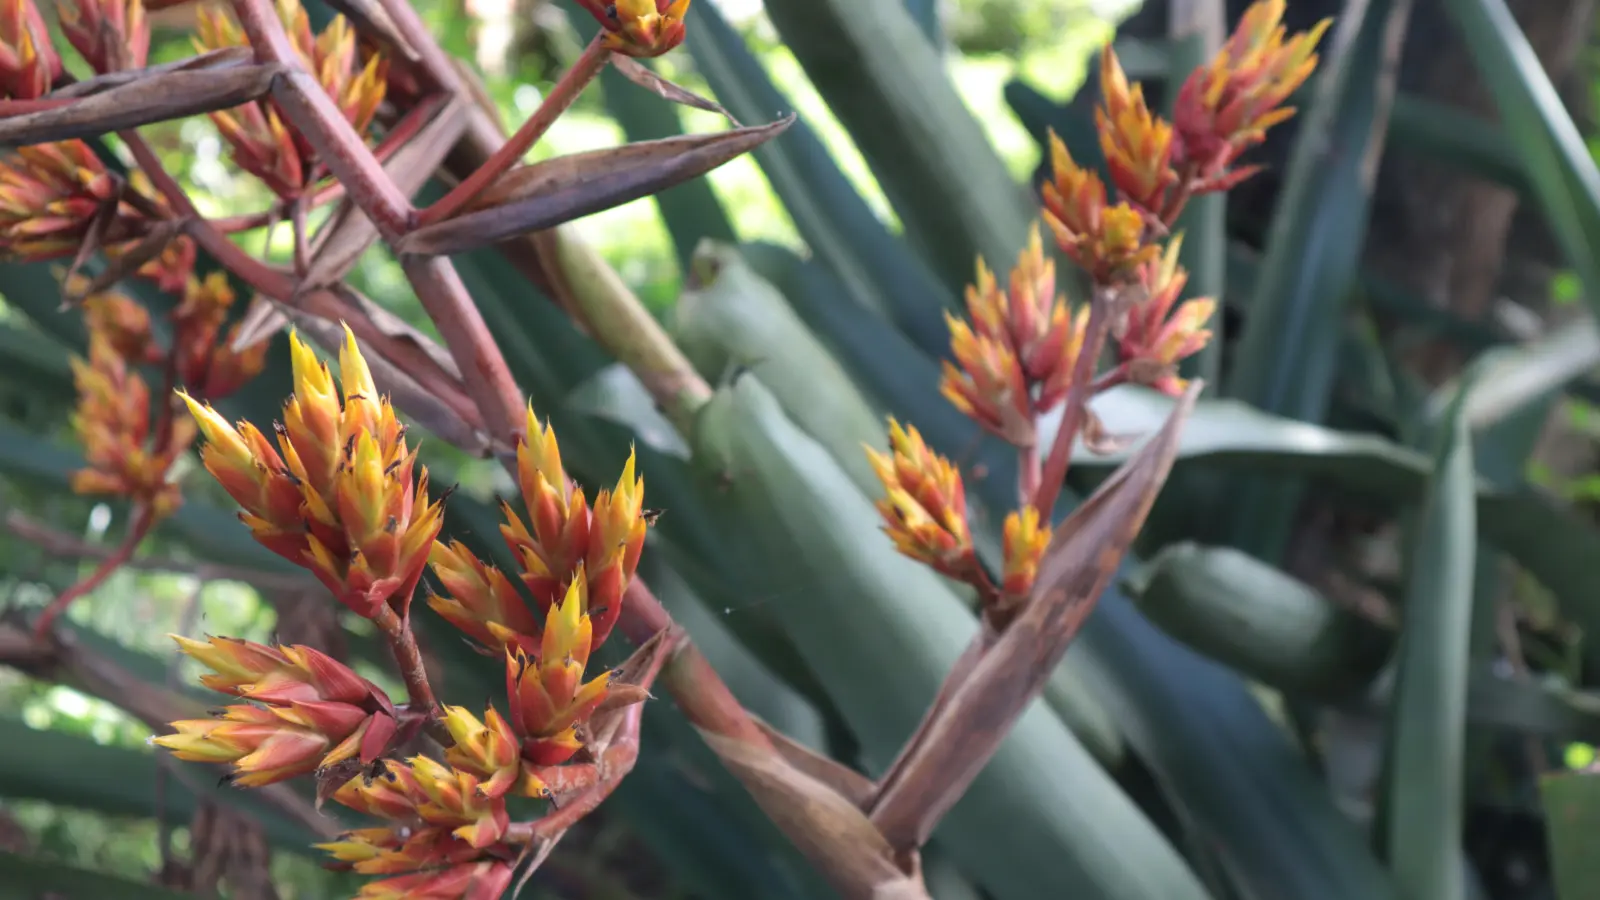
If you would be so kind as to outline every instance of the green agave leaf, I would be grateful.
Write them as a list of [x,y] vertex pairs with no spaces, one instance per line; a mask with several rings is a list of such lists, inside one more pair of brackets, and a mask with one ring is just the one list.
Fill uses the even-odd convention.
[[[1384,50],[1393,32],[1405,27],[1411,6],[1407,0],[1375,0],[1349,5],[1333,29],[1332,50],[1323,54],[1322,73],[1290,162],[1226,392],[1270,412],[1312,422],[1322,422],[1333,389],[1339,350],[1340,324],[1361,255],[1376,168],[1371,159],[1381,150],[1396,73]],[[1233,505],[1235,543],[1269,560],[1278,558],[1299,494],[1280,483],[1244,481]]]
[[795,423],[825,446],[862,492],[872,493],[882,489],[862,446],[883,450],[888,447],[884,425],[857,390],[850,376],[798,317],[778,290],[750,269],[733,245],[702,243],[692,265],[694,284],[685,291],[673,312],[672,332],[676,342],[703,376],[714,383],[748,369],[772,390]]
[[1239,551],[1180,542],[1161,551],[1124,586],[1144,614],[1178,640],[1256,680],[1288,692],[1329,699],[1357,697],[1386,662],[1393,645],[1393,631],[1353,611],[1337,607],[1302,582]]
[[1524,166],[1515,147],[1500,127],[1475,115],[1407,93],[1395,96],[1391,117],[1388,147],[1450,164],[1493,183],[1509,187],[1526,196],[1535,196]]
[[863,3],[852,0],[773,0],[765,5],[769,17],[835,115],[848,130],[901,219],[910,242],[921,251],[949,289],[958,290],[968,282],[973,258],[980,256],[993,262],[1013,258],[1037,209],[1019,190],[951,82],[940,56],[925,39],[904,7],[895,3]]
[[321,838],[251,796],[250,792],[218,785],[218,767],[171,761],[178,777],[169,777],[164,791],[157,791],[159,761],[156,753],[102,745],[88,739],[56,731],[34,729],[15,719],[0,716],[0,795],[12,799],[32,799],[120,816],[148,818],[161,808],[171,821],[187,822],[202,801],[217,801],[244,812],[262,825],[268,838],[282,848],[301,853],[315,853],[310,846]]
[[[1371,435],[1341,432],[1272,416],[1236,401],[1207,401],[1198,405],[1186,427],[1177,467],[1215,465],[1264,474],[1280,474],[1323,479],[1347,491],[1382,502],[1399,504],[1419,501],[1431,466],[1424,455]],[[1534,493],[1499,489],[1484,482],[1478,490],[1478,519],[1484,537],[1506,552],[1557,596],[1564,614],[1588,631],[1600,627],[1600,581],[1593,568],[1579,563],[1600,554],[1600,537],[1590,525]],[[1128,388],[1102,394],[1095,409],[1113,433],[1152,433],[1172,402],[1150,391]],[[1125,452],[1096,458],[1080,450],[1079,470],[1103,470],[1126,456]]]
[[1600,268],[1596,267],[1593,249],[1600,241],[1600,175],[1579,130],[1567,112],[1556,89],[1503,0],[1451,0],[1443,5],[1470,51],[1499,112],[1507,136],[1519,154],[1525,174],[1568,261],[1578,275],[1592,309],[1600,311]]
[[[776,613],[839,705],[861,741],[869,769],[884,770],[975,629],[975,618],[931,571],[894,553],[871,505],[822,447],[796,427],[755,376],[745,376],[720,391],[699,415],[693,440],[697,463],[720,490],[728,512],[740,525],[739,550],[757,560],[774,589],[808,588],[802,601],[774,604]],[[1027,711],[990,764],[937,833],[961,867],[999,897],[1035,897],[1078,891],[1102,898],[1202,898],[1208,895],[1168,843],[1084,751],[1068,730],[1039,704]]]
[[1398,885],[1411,896],[1464,900],[1466,892],[1460,845],[1464,818],[1463,779],[1469,652],[1472,628],[1477,537],[1476,479],[1468,425],[1463,414],[1468,390],[1462,389],[1448,417],[1422,506],[1415,549],[1409,562],[1410,582],[1404,607],[1396,689],[1389,722],[1390,749],[1385,761],[1384,845]]
[[[1280,728],[1271,721],[1237,675],[1191,651],[1152,626],[1117,589],[1106,592],[1066,659],[1068,674],[1056,673],[1045,698],[1101,760],[1119,759],[1121,742],[1091,744],[1106,711],[1184,815],[1197,840],[1221,849],[1233,882],[1245,896],[1274,900],[1281,897],[1377,900],[1394,896],[1393,889],[1358,834]],[[969,500],[1001,510],[1014,503],[1015,457],[995,442],[987,441],[937,393],[938,367],[880,319],[848,313],[828,270],[769,248],[747,247],[747,256],[784,290],[797,311],[895,414],[919,427],[932,445],[956,459],[985,467],[987,475],[968,481]],[[977,526],[996,530],[993,517]]]
[[[813,131],[801,120],[753,153],[812,253],[835,272],[847,297],[859,307],[888,315],[926,354],[942,355],[948,338],[937,310],[956,306],[957,295],[883,225],[847,179]],[[696,9],[696,27],[690,29],[687,44],[698,68],[722,104],[741,120],[763,121],[794,106],[771,82],[766,72],[714,6]],[[1008,259],[1016,253],[1013,246],[997,259]],[[972,265],[971,253],[961,258],[963,267]]]
[[[1125,586],[1144,612],[1167,633],[1257,682],[1322,702],[1362,703],[1370,690],[1372,703],[1387,703],[1382,682],[1376,681],[1397,641],[1397,630],[1329,600],[1311,587],[1238,550],[1185,543],[1168,547],[1128,579]],[[1591,743],[1600,738],[1600,696],[1570,689],[1553,680],[1505,677],[1485,660],[1469,667],[1467,720],[1474,725]]]
[[195,896],[151,884],[124,879],[45,860],[0,851],[0,900],[39,900],[46,897],[64,900],[97,900],[101,898],[117,898],[121,900],[178,900]]
[[1600,888],[1600,857],[1594,853],[1593,837],[1600,829],[1600,778],[1591,772],[1567,772],[1544,776],[1540,783],[1557,897],[1561,900],[1580,900],[1594,895]]
[[939,0],[905,0],[905,7],[924,36],[936,49],[944,43],[939,13]]

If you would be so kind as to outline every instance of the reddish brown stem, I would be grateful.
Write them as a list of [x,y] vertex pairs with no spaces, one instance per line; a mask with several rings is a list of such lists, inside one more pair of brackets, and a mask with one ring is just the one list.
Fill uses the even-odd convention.
[[1094,367],[1104,347],[1109,332],[1111,305],[1114,301],[1108,289],[1096,288],[1087,324],[1085,341],[1074,364],[1071,384],[1065,399],[1061,422],[1042,472],[1040,483],[1033,502],[1042,522],[1049,522],[1069,465],[1074,440],[1083,423],[1086,403],[1093,389],[1091,382]]
[[76,102],[76,98],[55,98],[46,97],[30,100],[0,99],[0,118],[4,118],[61,108]]
[[485,425],[493,437],[513,446],[522,426],[524,403],[523,397],[486,323],[448,258],[403,258],[402,266],[419,300],[439,331],[444,343],[460,370],[467,391],[482,412]]
[[371,620],[385,638],[408,693],[408,707],[424,714],[424,727],[430,736],[442,746],[451,746],[454,742],[438,716],[439,706],[429,680],[421,653],[408,621],[402,619],[389,605],[381,605]]
[[1028,446],[1018,448],[1018,484],[1019,502],[1026,504],[1037,494],[1041,476],[1041,462],[1038,445],[1035,443]]
[[88,577],[81,580],[56,597],[41,613],[36,623],[34,633],[35,639],[43,641],[49,633],[55,620],[69,608],[77,599],[90,593],[98,587],[113,573],[132,557],[138,545],[149,532],[155,521],[152,508],[147,504],[140,503],[135,507],[127,535],[114,552],[104,558]]
[[559,79],[534,113],[485,163],[437,202],[420,213],[419,224],[425,225],[444,220],[458,212],[478,196],[503,174],[517,164],[566,110],[570,108],[587,85],[602,71],[609,61],[610,54],[597,35],[570,69]]

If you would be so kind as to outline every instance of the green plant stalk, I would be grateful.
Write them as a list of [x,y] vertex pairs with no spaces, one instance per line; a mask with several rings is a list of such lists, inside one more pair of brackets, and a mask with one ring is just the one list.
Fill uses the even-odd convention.
[[699,376],[675,344],[621,278],[590,245],[576,238],[568,229],[554,229],[557,254],[575,308],[569,311],[578,321],[579,327],[591,333],[604,348],[638,376],[672,423],[685,433],[692,427],[694,413],[712,396],[709,386]]

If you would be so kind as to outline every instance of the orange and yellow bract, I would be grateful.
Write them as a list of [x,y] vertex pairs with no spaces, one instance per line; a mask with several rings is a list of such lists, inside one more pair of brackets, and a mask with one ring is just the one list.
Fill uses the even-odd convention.
[[662,55],[681,44],[686,34],[684,19],[692,0],[618,0],[614,4],[603,0],[577,0],[604,28],[604,46],[613,52],[634,57],[652,57]]
[[1187,280],[1187,274],[1178,263],[1181,237],[1169,244],[1163,256],[1141,267],[1139,282],[1147,297],[1130,310],[1124,334],[1118,342],[1119,358],[1127,369],[1130,381],[1146,384],[1172,396],[1179,396],[1187,388],[1187,381],[1175,375],[1177,363],[1205,347],[1212,333],[1203,327],[1216,311],[1216,301],[1210,298],[1190,299],[1173,309]]
[[978,260],[976,281],[965,290],[970,324],[946,313],[954,362],[944,361],[940,392],[959,410],[1011,444],[1026,447],[1035,443],[1035,416],[1053,408],[1065,397],[1083,340],[1089,308],[1085,305],[1072,310],[1064,297],[1056,292],[1055,262],[1045,256],[1038,228],[1035,224],[1003,291],[983,260]]
[[100,74],[144,67],[147,62],[151,33],[142,0],[59,0],[57,5],[63,34],[83,59]]
[[900,552],[956,579],[968,578],[976,561],[968,525],[965,489],[959,472],[950,461],[932,451],[914,426],[904,427],[890,418],[890,449],[887,454],[867,447],[870,462],[888,494],[876,503],[888,534]]
[[177,338],[173,350],[179,379],[194,394],[214,400],[228,396],[258,375],[264,367],[268,344],[262,341],[236,352],[231,348],[240,331],[237,323],[225,332],[223,326],[236,297],[224,271],[215,271],[202,280],[192,276],[188,279],[181,303],[170,313]]
[[1127,200],[1150,215],[1160,216],[1166,206],[1169,192],[1180,178],[1170,165],[1173,151],[1173,127],[1153,114],[1147,105],[1141,85],[1130,85],[1114,51],[1109,46],[1101,53],[1101,83],[1104,105],[1095,111],[1100,145],[1113,181]]
[[312,648],[297,645],[274,647],[231,638],[215,637],[200,641],[173,635],[183,652],[214,670],[200,679],[206,687],[253,703],[228,706],[220,718],[178,721],[171,724],[177,733],[153,738],[153,742],[170,750],[182,760],[233,764],[235,784],[259,786],[314,772],[353,758],[371,764],[386,751],[399,730],[395,708],[385,692],[332,658]]
[[76,253],[86,234],[91,220],[104,206],[117,202],[119,187],[116,180],[86,143],[76,139],[62,142],[17,148],[9,158],[0,159],[0,255],[27,261],[42,260]]
[[62,73],[62,62],[51,43],[48,27],[32,0],[0,0],[0,99],[30,100],[39,98],[50,91],[54,82]]
[[549,608],[537,655],[530,655],[518,647],[507,647],[505,660],[507,692],[511,699],[511,722],[514,732],[522,738],[522,756],[535,766],[557,765],[570,759],[583,745],[574,727],[583,721],[606,699],[610,673],[604,673],[585,683],[583,679],[595,636],[586,595],[586,580],[581,566],[564,599]]
[[290,337],[296,391],[285,407],[276,450],[252,423],[240,422],[236,429],[211,408],[183,395],[207,440],[201,454],[205,467],[244,510],[241,516],[261,544],[311,571],[348,607],[362,617],[373,618],[385,604],[404,619],[442,522],[442,504],[429,501],[427,470],[416,465],[416,451],[407,447],[404,430],[386,397],[380,397],[353,335],[348,329],[340,357],[342,397],[326,365],[295,334]]
[[183,500],[179,487],[168,479],[168,471],[194,438],[194,427],[188,423],[173,423],[173,433],[151,445],[150,388],[119,351],[112,335],[91,330],[88,360],[74,357],[70,361],[79,400],[71,421],[82,445],[87,466],[73,473],[72,486],[76,493],[125,497],[147,506],[156,520],[176,510]]
[[1282,20],[1286,7],[1285,0],[1261,0],[1246,11],[1232,35],[1209,64],[1193,72],[1180,89],[1174,108],[1174,129],[1177,135],[1176,164],[1194,166],[1201,182],[1196,191],[1227,190],[1257,171],[1256,167],[1230,168],[1245,149],[1263,140],[1267,129],[1293,116],[1295,109],[1281,105],[1311,75],[1319,61],[1315,49],[1332,20],[1323,20],[1308,31],[1287,38]]
[[[383,57],[374,54],[359,68],[356,34],[343,16],[336,16],[320,34],[312,35],[308,15],[297,0],[277,0],[277,13],[303,66],[314,75],[345,118],[360,133],[365,133],[384,98],[387,82],[387,64]],[[209,115],[233,150],[234,161],[283,198],[298,197],[317,175],[315,151],[305,137],[287,126],[273,102],[261,100]],[[229,12],[209,5],[200,7],[198,29],[193,43],[201,52],[248,45],[246,37]]]

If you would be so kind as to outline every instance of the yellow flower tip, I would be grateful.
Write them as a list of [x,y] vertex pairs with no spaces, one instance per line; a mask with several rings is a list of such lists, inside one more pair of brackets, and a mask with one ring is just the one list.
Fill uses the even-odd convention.
[[358,396],[376,403],[379,398],[369,369],[353,332],[346,323],[341,322],[345,333],[345,341],[340,350],[340,378],[346,403]]

